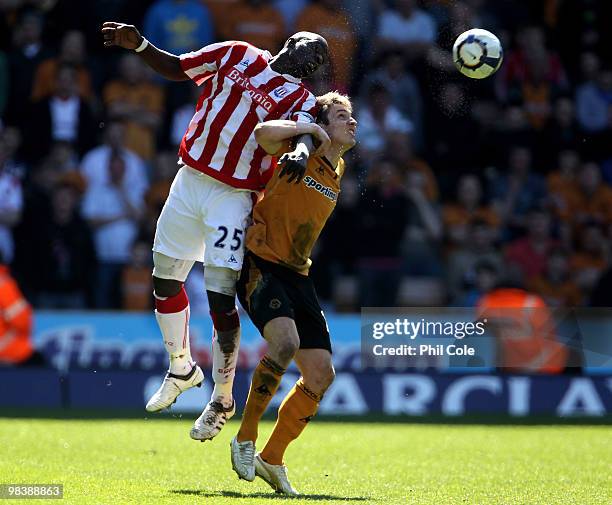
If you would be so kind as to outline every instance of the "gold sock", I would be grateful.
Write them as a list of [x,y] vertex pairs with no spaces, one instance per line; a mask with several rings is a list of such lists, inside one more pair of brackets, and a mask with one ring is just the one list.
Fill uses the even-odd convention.
[[243,412],[241,424],[237,437],[238,442],[243,442],[247,440],[256,441],[258,433],[258,423],[273,396],[277,390],[285,370],[267,356],[264,356],[254,371],[246,404]]
[[261,453],[261,457],[267,462],[274,465],[279,465],[283,463],[283,457],[288,445],[300,435],[310,420],[315,415],[321,398],[305,386],[300,378],[296,384],[284,399],[278,411],[278,417],[273,431],[266,445]]

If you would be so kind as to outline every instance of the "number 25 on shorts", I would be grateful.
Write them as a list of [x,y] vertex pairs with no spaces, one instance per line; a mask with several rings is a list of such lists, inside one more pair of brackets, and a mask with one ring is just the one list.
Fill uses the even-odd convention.
[[[241,229],[234,228],[233,236],[230,240],[229,246],[232,251],[236,251],[240,249],[242,244],[242,240],[243,230]],[[218,248],[225,249],[227,244],[226,239],[228,238],[229,232],[228,228],[224,226],[219,226],[218,230],[221,234],[220,238],[213,245]]]

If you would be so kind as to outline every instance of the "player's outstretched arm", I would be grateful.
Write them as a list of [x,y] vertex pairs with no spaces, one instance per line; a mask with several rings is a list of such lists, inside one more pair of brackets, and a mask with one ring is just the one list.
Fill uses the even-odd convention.
[[314,142],[311,134],[306,133],[299,136],[296,143],[296,147],[292,152],[286,153],[280,157],[279,162],[282,166],[279,176],[281,178],[288,174],[287,183],[294,182],[299,185],[305,174],[310,153],[314,151]]
[[330,143],[329,137],[323,128],[317,124],[313,123],[298,122],[289,120],[271,120],[265,122],[259,123],[255,128],[254,132],[255,138],[259,145],[269,154],[276,154],[281,148],[284,141],[305,134],[311,135],[317,139],[320,144],[318,151],[326,150]]
[[182,69],[179,57],[170,53],[159,49],[149,42],[144,39],[135,26],[122,23],[112,22],[105,22],[102,26],[101,30],[104,38],[104,46],[108,47],[115,46],[130,50],[135,50],[145,45],[147,46],[138,52],[142,59],[154,70],[164,78],[175,81],[183,81],[189,79]]

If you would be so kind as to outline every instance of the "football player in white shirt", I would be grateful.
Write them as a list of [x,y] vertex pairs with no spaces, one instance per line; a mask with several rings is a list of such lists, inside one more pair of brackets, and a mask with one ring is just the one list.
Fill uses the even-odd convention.
[[[195,260],[204,262],[207,292],[214,328],[212,373],[215,385],[211,399],[189,433],[192,438],[203,441],[214,438],[236,410],[232,393],[240,336],[240,324],[235,304],[236,282],[243,261],[243,240],[253,203],[253,193],[264,186],[267,173],[275,163],[255,142],[253,131],[257,123],[273,119],[288,119],[314,121],[315,99],[302,85],[300,79],[307,77],[329,60],[327,43],[323,37],[309,32],[300,32],[290,37],[276,57],[239,40],[209,45],[198,51],[177,56],[157,48],[143,37],[134,26],[107,21],[102,28],[105,46],[116,46],[135,51],[148,65],[165,78],[176,81],[191,79],[202,87],[202,93],[179,151],[180,168],[158,222],[155,239],[153,279],[157,318],[170,359],[170,366],[163,383],[147,404],[146,410],[154,412],[171,406],[182,392],[203,382],[203,372],[191,357],[189,341],[189,304],[183,284]],[[298,138],[295,150],[284,155],[285,169],[290,181],[301,182],[314,141],[309,134]],[[321,134],[319,151],[329,145],[329,137]]]

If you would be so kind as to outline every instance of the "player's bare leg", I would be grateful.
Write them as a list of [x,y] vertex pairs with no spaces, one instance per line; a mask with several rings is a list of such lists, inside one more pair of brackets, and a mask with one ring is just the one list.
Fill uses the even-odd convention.
[[287,317],[279,317],[268,322],[264,328],[264,337],[268,343],[268,353],[260,362],[254,372],[247,401],[244,410],[241,425],[238,433],[231,443],[231,454],[232,466],[240,478],[250,481],[255,479],[255,444],[258,434],[258,424],[269,403],[277,390],[285,370],[298,350],[299,346],[299,339],[296,326],[293,320]]
[[255,456],[255,468],[256,474],[268,483],[275,491],[291,495],[298,494],[289,481],[286,467],[283,461],[284,454],[289,444],[299,437],[316,412],[323,395],[333,381],[335,376],[330,353],[324,349],[302,349],[297,352],[295,359],[302,376],[285,398],[279,408],[278,417],[273,431],[264,449]]
[[[189,338],[189,302],[182,282],[177,280],[161,278],[153,275],[156,307],[155,313],[163,338],[165,347],[169,355],[169,369],[162,384],[146,405],[146,410],[150,412],[156,412],[170,407],[181,393],[193,387],[199,387],[204,379],[203,371],[196,365],[191,356]],[[163,262],[159,266],[163,272],[163,263],[169,260],[178,262],[167,257],[161,258],[158,254],[155,258],[157,262]],[[187,265],[187,270],[191,267]]]
[[240,336],[240,323],[235,301],[235,285],[237,272],[226,268],[213,267],[207,266],[204,270],[211,316],[213,323],[213,337],[212,346],[213,354],[212,375],[214,382],[214,389],[209,402],[194,424],[190,432],[191,439],[203,441],[210,440],[218,434],[227,422],[235,413],[236,408],[232,392],[239,350]]

